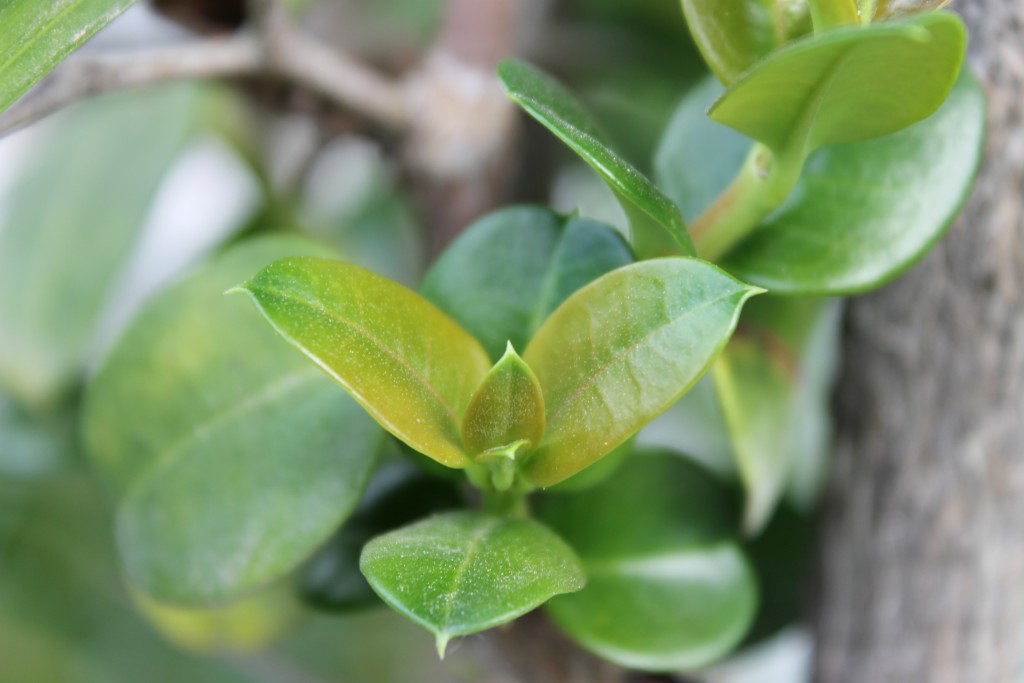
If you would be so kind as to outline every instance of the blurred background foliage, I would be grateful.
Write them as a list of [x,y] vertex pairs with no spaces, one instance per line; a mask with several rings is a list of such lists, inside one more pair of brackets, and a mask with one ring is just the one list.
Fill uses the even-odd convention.
[[[163,606],[132,592],[123,579],[113,546],[111,505],[81,454],[77,425],[83,384],[142,303],[231,243],[260,233],[302,231],[354,261],[412,286],[418,283],[427,261],[422,220],[389,146],[340,117],[319,119],[293,113],[260,85],[182,84],[113,95],[75,106],[0,143],[0,683],[171,681],[214,682],[376,683],[485,680],[487,638],[469,638],[440,663],[424,633],[377,603],[355,612],[320,611],[325,587],[316,585],[316,564],[330,563],[329,545],[303,577],[288,577],[266,591],[217,610],[182,610]],[[642,170],[651,170],[655,148],[680,98],[706,72],[684,26],[677,0],[563,0],[554,4],[543,34],[530,39],[525,54],[565,80],[592,109],[626,156]],[[290,4],[303,27],[395,72],[412,66],[427,52],[442,19],[441,0],[296,0]],[[526,166],[514,195],[623,225],[625,218],[601,180],[532,123],[524,134]],[[800,573],[811,533],[807,518],[787,505],[751,551],[763,578],[786,588],[765,592],[765,606],[752,640],[776,634],[798,616]],[[720,418],[707,382],[640,437],[689,451],[727,481],[736,478]],[[98,35],[87,49],[172,43],[184,30],[143,3]],[[748,655],[753,667],[731,665],[707,674],[714,681],[795,680],[807,642],[787,631],[781,642],[794,658]],[[197,23],[187,3],[161,2],[193,29],[222,31],[235,21],[227,2],[217,24]],[[363,532],[358,514],[333,544]]]

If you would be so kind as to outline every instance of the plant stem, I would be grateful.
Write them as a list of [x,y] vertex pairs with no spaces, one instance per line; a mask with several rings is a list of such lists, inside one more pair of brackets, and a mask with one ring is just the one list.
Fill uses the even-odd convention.
[[530,514],[525,494],[515,492],[495,493],[484,491],[483,496],[484,506],[487,511],[493,514],[510,517],[526,517]]
[[755,228],[761,220],[781,205],[789,195],[799,177],[803,162],[803,153],[776,156],[766,146],[755,144],[735,179],[709,207],[691,225],[691,234],[700,257],[713,262],[718,260]]

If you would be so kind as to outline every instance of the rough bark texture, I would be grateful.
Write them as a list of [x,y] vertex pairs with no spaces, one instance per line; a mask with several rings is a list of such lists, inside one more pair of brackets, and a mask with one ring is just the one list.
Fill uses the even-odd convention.
[[879,294],[853,301],[849,309],[844,369],[838,401],[839,447],[822,527],[816,621],[818,640],[817,683],[1019,683],[1024,659],[1024,383],[1024,4],[1021,0],[976,0],[956,5],[971,26],[971,61],[989,88],[990,136],[978,186],[964,213],[940,247],[908,275]]

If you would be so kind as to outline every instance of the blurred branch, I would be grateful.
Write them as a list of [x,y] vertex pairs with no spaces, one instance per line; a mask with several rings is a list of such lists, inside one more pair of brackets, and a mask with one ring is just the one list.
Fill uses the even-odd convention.
[[260,15],[259,30],[229,38],[204,39],[182,45],[148,51],[101,55],[78,55],[67,60],[24,97],[0,116],[0,135],[30,124],[70,104],[99,94],[176,80],[251,77],[273,77],[315,91],[339,106],[348,108],[389,128],[401,130],[409,126],[410,116],[403,85],[342,53],[294,30],[275,2],[266,2]]

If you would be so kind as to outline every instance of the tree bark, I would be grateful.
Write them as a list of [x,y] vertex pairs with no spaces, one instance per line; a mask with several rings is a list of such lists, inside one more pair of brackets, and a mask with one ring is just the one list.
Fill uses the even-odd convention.
[[818,642],[815,672],[817,683],[1018,683],[1024,670],[1024,373],[1024,4],[1019,0],[976,0],[958,5],[971,30],[970,60],[989,89],[989,137],[979,183],[964,213],[938,248],[908,275],[876,295],[853,301],[849,307],[843,375],[837,400],[838,449],[821,529],[815,623]]

